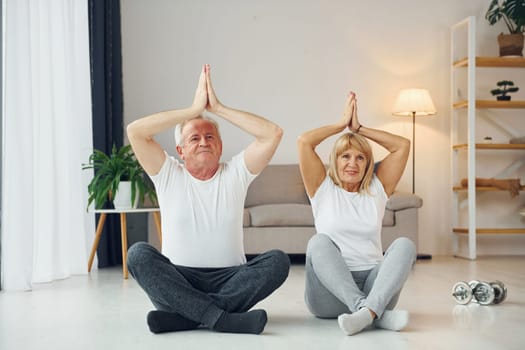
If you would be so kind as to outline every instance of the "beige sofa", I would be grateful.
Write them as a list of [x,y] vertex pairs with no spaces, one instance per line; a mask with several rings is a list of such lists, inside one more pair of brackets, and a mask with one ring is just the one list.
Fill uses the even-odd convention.
[[[274,248],[280,249],[289,254],[305,254],[307,243],[311,236],[315,234],[314,222],[309,200],[305,191],[297,164],[291,165],[269,165],[251,184],[246,197],[244,215],[244,238],[246,254],[258,254]],[[417,247],[418,241],[418,210],[422,205],[422,199],[416,195],[405,193],[394,193],[389,200],[383,221],[382,238],[383,249],[387,248],[395,238],[403,236],[412,239]]]

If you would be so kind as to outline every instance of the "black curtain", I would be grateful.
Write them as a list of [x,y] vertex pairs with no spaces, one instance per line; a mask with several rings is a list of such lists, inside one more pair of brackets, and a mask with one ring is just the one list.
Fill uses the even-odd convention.
[[[113,144],[120,148],[123,143],[123,103],[122,80],[121,37],[120,12],[120,0],[88,0],[89,10],[90,54],[93,127],[93,147],[109,154]],[[108,215],[97,251],[98,261],[98,266],[103,267],[116,265],[122,262],[119,215]],[[97,225],[99,218],[97,214]]]

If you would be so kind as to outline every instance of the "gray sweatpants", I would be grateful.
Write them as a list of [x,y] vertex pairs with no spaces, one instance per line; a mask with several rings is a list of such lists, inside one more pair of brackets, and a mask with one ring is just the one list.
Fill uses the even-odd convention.
[[402,288],[416,259],[416,251],[414,243],[407,238],[399,238],[394,241],[385,253],[384,260],[371,270],[350,272],[337,245],[325,234],[316,234],[309,240],[306,256],[306,277],[305,300],[307,306],[312,314],[321,318],[334,318],[344,313],[352,313],[358,311],[361,307],[366,307],[376,313],[379,319],[384,311],[393,309],[397,303]]
[[213,326],[224,312],[246,312],[258,302],[268,296],[283,283],[288,276],[290,261],[286,254],[278,250],[273,250],[260,255],[242,265],[222,268],[197,268],[175,265],[155,248],[144,242],[139,242],[131,246],[128,252],[128,266],[131,274],[146,293],[156,308],[160,310],[175,313],[189,320],[208,326]]

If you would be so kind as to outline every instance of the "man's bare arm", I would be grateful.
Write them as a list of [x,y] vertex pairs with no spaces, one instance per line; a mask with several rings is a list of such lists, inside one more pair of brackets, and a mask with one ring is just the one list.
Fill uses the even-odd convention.
[[208,102],[206,109],[215,114],[230,122],[244,131],[254,136],[255,140],[245,149],[244,159],[249,171],[253,174],[257,174],[261,172],[271,160],[281,140],[284,131],[276,124],[264,118],[251,113],[231,108],[223,105],[217,98],[211,83],[210,72],[208,64],[205,68],[208,93]]
[[154,140],[154,136],[163,131],[172,128],[176,125],[186,120],[199,116],[204,110],[207,103],[206,78],[203,66],[200,76],[199,81],[192,106],[188,108],[184,109],[166,111],[153,114],[134,121],[127,126],[127,135],[134,152],[138,160],[148,175],[154,175],[159,172],[165,160],[165,153],[163,148]]

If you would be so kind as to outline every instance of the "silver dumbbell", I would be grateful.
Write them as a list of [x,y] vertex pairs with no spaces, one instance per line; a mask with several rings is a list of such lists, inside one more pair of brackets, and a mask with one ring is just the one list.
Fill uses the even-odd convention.
[[468,283],[461,281],[455,284],[452,289],[452,294],[458,303],[463,305],[472,301],[477,302],[482,305],[498,304],[504,301],[507,295],[507,290],[503,283],[499,281],[489,282],[481,282],[477,280],[473,280]]

